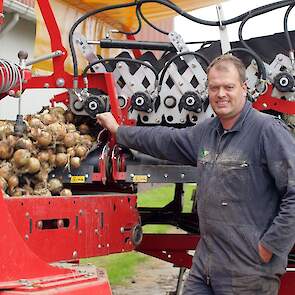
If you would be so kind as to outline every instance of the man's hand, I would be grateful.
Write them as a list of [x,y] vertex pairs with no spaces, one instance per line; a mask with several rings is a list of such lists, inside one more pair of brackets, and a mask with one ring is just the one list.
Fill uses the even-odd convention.
[[259,254],[261,259],[264,263],[268,263],[271,260],[273,253],[267,249],[259,242],[258,247]]
[[96,115],[97,123],[99,123],[102,127],[107,129],[108,130],[115,136],[118,129],[119,125],[113,115],[109,112],[105,112],[105,113],[98,114]]

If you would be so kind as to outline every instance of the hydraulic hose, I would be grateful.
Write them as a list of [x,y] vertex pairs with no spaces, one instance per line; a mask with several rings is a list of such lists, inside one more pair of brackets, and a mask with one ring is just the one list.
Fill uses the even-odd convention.
[[69,35],[69,44],[72,57],[73,65],[74,86],[74,88],[77,88],[78,71],[78,67],[77,58],[73,42],[73,36],[74,32],[80,23],[87,19],[89,17],[102,12],[115,9],[131,7],[136,5],[136,3],[134,2],[130,2],[128,3],[117,5],[113,5],[93,10],[87,13],[78,19],[73,25],[70,30]]
[[234,48],[232,49],[226,53],[226,54],[238,52],[243,52],[247,53],[252,56],[255,60],[257,64],[258,70],[258,72],[262,81],[266,81],[266,70],[264,64],[262,60],[253,50],[246,48]]
[[141,13],[138,7],[136,5],[136,17],[138,21],[138,28],[133,32],[128,32],[120,31],[120,30],[117,32],[123,34],[128,35],[135,35],[141,30],[142,26]]
[[[164,0],[140,0],[136,3],[140,8],[145,3],[158,3],[168,7],[184,17],[194,22],[205,25],[212,26],[220,26],[220,22],[218,21],[209,21],[200,19],[193,16],[181,9],[177,6],[176,5],[171,3]],[[265,5],[249,11],[231,19],[222,21],[222,25],[227,25],[235,23],[243,20],[249,13],[256,14],[256,13],[261,14],[266,13],[276,9],[282,8],[282,7],[290,5],[294,3],[294,0],[283,0],[285,1],[281,1],[274,3]]]
[[284,33],[287,40],[290,52],[294,54],[294,49],[290,36],[290,34],[288,30],[288,18],[290,13],[293,8],[294,8],[295,4],[291,5],[290,5],[287,10],[284,17]]
[[210,62],[209,61],[205,56],[200,53],[196,52],[183,52],[174,56],[170,59],[168,61],[165,65],[161,74],[159,81],[159,89],[160,91],[163,81],[163,80],[167,70],[173,61],[174,61],[179,57],[187,55],[193,55],[202,59],[206,64],[206,66],[208,66]]
[[[77,58],[73,42],[73,34],[78,25],[89,17],[102,12],[110,10],[130,7],[137,6],[137,11],[139,12],[143,4],[148,3],[158,3],[166,6],[173,10],[184,17],[192,21],[196,22],[200,24],[212,26],[219,26],[221,22],[217,21],[209,21],[200,19],[193,16],[187,13],[178,7],[170,1],[160,0],[142,0],[136,1],[135,2],[131,2],[123,4],[115,5],[108,6],[103,8],[93,10],[87,13],[78,19],[73,25],[70,30],[69,35],[69,41],[70,49],[72,57],[73,64],[74,88],[76,88],[78,83],[77,81],[78,77],[78,69]],[[265,5],[242,14],[238,16],[222,22],[223,26],[224,25],[232,24],[241,21],[250,14],[253,15],[257,15],[265,13],[286,6],[294,4],[294,0],[284,0],[276,3]]]
[[165,35],[167,35],[170,33],[168,32],[167,32],[157,27],[148,20],[147,19],[143,14],[141,10],[141,6],[137,6],[139,11],[140,17],[151,27],[155,30]]

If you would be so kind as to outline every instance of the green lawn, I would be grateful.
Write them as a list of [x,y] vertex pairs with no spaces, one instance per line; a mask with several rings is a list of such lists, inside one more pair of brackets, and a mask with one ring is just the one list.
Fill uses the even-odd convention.
[[[127,278],[131,278],[135,274],[136,268],[139,264],[145,262],[149,257],[143,254],[134,251],[127,253],[113,254],[108,256],[85,259],[81,260],[81,263],[90,263],[98,267],[104,268],[107,272],[111,285],[124,283]],[[163,207],[173,199],[174,191],[174,185],[170,185],[168,186],[162,186],[145,191],[138,194],[138,207]],[[173,227],[168,225],[146,225],[143,229],[145,233],[164,233],[173,230]],[[184,207],[183,212],[190,212],[192,205],[191,196],[195,185],[186,184],[185,186]]]

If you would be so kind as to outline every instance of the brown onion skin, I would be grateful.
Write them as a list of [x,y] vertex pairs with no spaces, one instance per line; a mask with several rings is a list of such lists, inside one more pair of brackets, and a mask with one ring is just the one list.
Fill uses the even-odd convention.
[[26,166],[27,172],[31,174],[34,174],[40,171],[41,166],[40,162],[37,158],[33,157],[32,156],[29,160],[27,165]]
[[45,151],[40,151],[37,157],[38,157],[38,158],[41,163],[44,162],[48,162],[49,158],[49,154],[48,151],[44,150]]
[[74,132],[69,132],[71,133],[67,133],[64,138],[63,141],[64,144],[66,148],[72,147],[76,145],[76,136]]
[[48,184],[48,188],[52,194],[59,194],[63,187],[63,186],[60,180],[55,178],[53,178],[49,180]]
[[42,115],[41,113],[40,118],[43,124],[48,125],[49,125],[56,122],[57,120],[55,116],[51,114],[47,113],[43,114]]
[[23,167],[24,166],[28,163],[31,156],[31,154],[28,150],[24,149],[18,149],[20,150],[16,150],[13,156],[14,163],[17,168]]
[[80,167],[81,163],[81,159],[78,157],[73,157],[72,159],[71,157],[70,164],[71,168],[75,168],[76,169]]
[[90,130],[89,126],[87,124],[83,123],[79,126],[79,130],[82,135],[84,135],[89,134]]
[[9,144],[7,141],[3,141],[1,142],[0,143],[0,159],[7,160],[11,158],[13,154],[13,149]]
[[68,157],[66,153],[58,153],[57,152],[55,161],[56,167],[65,167],[68,162]]
[[70,189],[66,189],[66,188],[62,190],[61,189],[60,196],[72,196],[72,191]]
[[88,151],[88,149],[83,145],[79,145],[75,147],[75,155],[81,158],[84,158],[86,155]]
[[3,191],[7,191],[6,190],[8,186],[8,184],[6,180],[2,177],[0,177],[0,189],[3,189]]
[[3,162],[5,163],[1,164],[0,169],[0,177],[2,177],[6,180],[10,179],[9,178],[13,173],[13,168],[10,162]]
[[8,189],[11,191],[15,189],[19,184],[19,180],[17,176],[16,175],[12,175],[8,180],[7,182],[8,184]]
[[36,139],[38,144],[42,147],[48,147],[52,142],[52,136],[49,132],[45,131],[41,131],[40,135],[38,135]]

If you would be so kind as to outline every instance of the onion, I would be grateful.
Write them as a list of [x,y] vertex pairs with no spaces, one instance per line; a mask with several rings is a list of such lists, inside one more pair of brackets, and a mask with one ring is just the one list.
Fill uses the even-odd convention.
[[71,133],[67,133],[64,138],[63,141],[64,144],[67,148],[72,147],[76,145],[76,136],[74,132],[69,132]]
[[41,137],[42,130],[38,128],[31,128],[30,133],[29,132],[28,136],[36,140],[40,135]]
[[10,135],[7,137],[7,141],[10,146],[13,147],[15,146],[17,139],[14,135]]
[[88,151],[88,149],[83,145],[79,145],[75,147],[75,155],[81,158],[84,158],[86,155]]
[[23,190],[19,187],[15,188],[11,193],[10,191],[10,195],[15,197],[19,197],[23,195]]
[[68,132],[72,132],[76,131],[76,126],[74,124],[70,123],[66,125],[66,128]]
[[16,167],[19,168],[24,166],[28,164],[31,154],[28,150],[24,149],[20,149],[14,152],[13,159]]
[[8,182],[7,180],[9,192],[12,192],[19,184],[19,180],[17,176],[16,175],[12,175],[8,180]]
[[11,158],[11,157],[13,153],[13,148],[11,147],[7,141],[1,141],[0,144],[0,159],[2,159],[6,160],[10,158]]
[[66,153],[57,153],[55,161],[56,166],[58,167],[62,167],[66,166],[66,165],[68,161],[68,157]]
[[7,180],[9,179],[9,178],[12,174],[13,173],[13,169],[11,163],[7,162],[5,162],[1,164],[0,169],[0,177],[2,177]]
[[2,188],[4,192],[5,190],[6,192],[6,190],[8,186],[8,184],[6,180],[2,177],[0,177],[0,188]]
[[70,164],[72,168],[79,168],[81,164],[81,159],[78,157],[73,157],[72,159],[71,157]]
[[49,180],[48,184],[48,188],[52,194],[59,194],[59,193],[62,189],[63,186],[60,180],[56,178],[53,178]]
[[1,124],[0,127],[0,139],[7,139],[5,138],[9,135],[12,135],[14,131],[14,127],[12,123],[7,122],[3,122],[2,126]]
[[83,123],[79,126],[79,130],[81,134],[89,134],[90,130],[89,126],[87,124]]
[[65,110],[64,117],[67,123],[73,123],[74,119],[74,115],[71,111],[67,110],[66,112]]
[[49,129],[52,135],[55,140],[62,140],[66,134],[67,132],[66,128],[65,128],[64,124],[63,124],[57,122],[53,123],[48,126],[48,131]]
[[45,114],[41,114],[40,117],[41,120],[43,124],[48,125],[53,123],[57,121],[56,117],[54,115],[47,113],[43,113]]
[[52,141],[52,136],[49,132],[43,131],[42,130],[40,134],[36,139],[38,144],[42,146],[42,147],[46,147],[50,145]]
[[30,139],[20,138],[16,141],[15,148],[16,149],[26,149],[30,151],[33,149],[33,144],[31,140]]
[[40,171],[41,166],[40,162],[37,158],[33,157],[32,156],[29,160],[27,165],[26,166],[27,172],[31,174],[38,173],[36,172]]
[[52,196],[51,192],[46,188],[38,188],[40,189],[35,189],[33,192],[34,195],[43,196]]
[[81,139],[81,134],[80,136],[79,132],[73,132],[75,139],[76,143],[79,143]]
[[65,122],[65,120],[64,116],[65,110],[61,107],[54,107],[49,109],[49,113],[53,115],[57,120],[57,121],[61,122]]
[[59,106],[60,107],[53,107],[49,109],[49,113],[54,115],[58,114],[65,115],[63,114],[67,111],[63,110],[65,109],[63,108]]
[[65,189],[67,188],[63,189],[62,189],[60,193],[60,196],[72,196],[72,191],[69,189]]
[[29,123],[28,121],[30,127],[38,129],[39,128],[44,128],[44,125],[39,118],[35,117],[32,117],[29,121]]
[[92,146],[92,142],[94,142],[93,138],[89,135],[82,135],[81,134],[80,139],[81,144],[82,144],[88,148],[90,148]]
[[37,155],[39,156],[37,156],[39,160],[42,164],[42,162],[47,162],[49,159],[49,155],[48,151],[44,151],[46,150],[42,151]]

